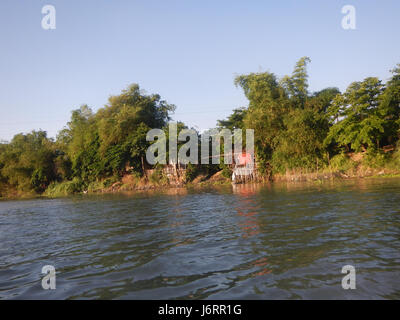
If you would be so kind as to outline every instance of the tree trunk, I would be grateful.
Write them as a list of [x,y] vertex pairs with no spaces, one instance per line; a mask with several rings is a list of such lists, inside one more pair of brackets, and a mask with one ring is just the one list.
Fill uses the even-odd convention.
[[141,163],[142,169],[144,176],[146,176],[147,177],[144,164],[144,160],[142,156],[141,159]]

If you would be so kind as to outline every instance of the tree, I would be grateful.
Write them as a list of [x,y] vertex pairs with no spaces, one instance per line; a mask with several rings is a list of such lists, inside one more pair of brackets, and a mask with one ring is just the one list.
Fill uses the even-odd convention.
[[295,68],[291,76],[287,76],[283,77],[281,81],[281,85],[285,88],[291,99],[294,107],[300,108],[304,108],[304,105],[308,96],[308,81],[307,64],[311,62],[311,59],[308,57],[302,57],[296,64]]
[[279,85],[277,78],[273,73],[266,72],[262,73],[251,73],[247,75],[242,75],[235,78],[235,85],[239,86],[243,89],[244,93],[249,101],[249,105],[244,118],[244,128],[254,129],[255,135],[255,147],[259,164],[262,170],[266,168],[272,157],[272,153],[277,143],[277,137],[284,127],[283,122],[283,117],[289,107],[289,103],[288,96],[284,88]]
[[105,171],[108,172],[112,171],[114,174],[121,173],[126,164],[132,165],[136,170],[143,171],[146,150],[149,144],[146,140],[146,135],[149,130],[153,128],[164,128],[170,119],[169,113],[175,111],[175,106],[166,102],[157,94],[147,95],[142,92],[137,84],[133,84],[117,96],[110,96],[108,105],[98,111],[96,115],[100,146],[100,154],[104,156],[105,166]]
[[244,125],[243,121],[246,114],[246,108],[242,107],[243,108],[234,109],[232,114],[228,116],[229,117],[225,120],[218,120],[217,123],[219,124],[217,124],[219,128],[226,128],[232,131],[235,129],[241,129],[245,126]]
[[57,140],[60,149],[65,151],[72,164],[72,177],[78,177],[85,182],[89,182],[110,176],[121,176],[127,167],[131,167],[138,172],[143,172],[146,149],[150,145],[146,140],[146,134],[152,128],[164,128],[170,119],[169,113],[175,110],[175,106],[167,103],[157,94],[147,95],[142,92],[137,84],[133,84],[116,96],[111,96],[107,105],[94,114],[90,108],[85,105],[72,112],[71,120],[66,128],[59,133]]
[[54,149],[54,142],[47,137],[46,131],[33,131],[27,134],[19,134],[15,135],[10,143],[2,146],[0,155],[1,173],[2,180],[22,191],[31,191],[42,192],[50,183],[56,179],[54,163],[55,154]]
[[96,119],[98,125],[100,141],[101,141],[100,151],[103,152],[110,146],[119,143],[127,138],[132,132],[136,130],[141,123],[145,124],[148,128],[163,128],[170,119],[169,113],[175,111],[175,106],[167,103],[157,94],[147,95],[143,94],[137,84],[133,84],[117,96],[111,96],[109,99],[109,104],[97,112]]
[[383,125],[384,129],[384,143],[395,144],[399,140],[400,136],[400,64],[399,64],[391,71],[393,75],[391,79],[386,83],[386,88],[385,88],[380,100],[380,109],[379,111],[381,115],[385,120]]
[[326,115],[326,111],[332,100],[339,92],[337,88],[328,88],[310,95],[308,91],[308,80],[307,65],[311,60],[307,57],[303,57],[297,63],[291,76],[285,76],[280,80],[273,74],[268,72],[238,76],[235,80],[235,84],[242,87],[249,102],[249,106],[245,113],[243,122],[244,128],[255,129],[255,144],[258,161],[262,171],[272,166],[274,170],[282,172],[288,169],[308,167],[315,168],[319,160],[325,156],[323,141],[329,129],[329,123]]
[[332,125],[325,140],[325,145],[336,143],[340,146],[344,147],[349,151],[351,149],[357,151],[370,148],[375,149],[379,148],[379,142],[384,135],[384,126],[385,120],[382,116],[379,104],[384,87],[379,79],[374,77],[370,77],[361,82],[353,82],[347,89],[343,95],[338,95],[334,100],[328,111]]

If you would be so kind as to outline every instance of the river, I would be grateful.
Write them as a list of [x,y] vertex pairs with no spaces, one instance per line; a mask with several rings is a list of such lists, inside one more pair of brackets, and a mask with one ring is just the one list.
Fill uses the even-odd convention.
[[[280,183],[264,185],[241,185],[197,190],[181,189],[142,193],[93,196],[84,195],[61,199],[42,199],[0,202],[0,299],[400,299],[400,178],[385,178],[313,183]],[[56,268],[56,290],[42,289],[42,268],[47,264]],[[346,265],[354,266],[356,273],[356,289],[343,290],[341,268]]]

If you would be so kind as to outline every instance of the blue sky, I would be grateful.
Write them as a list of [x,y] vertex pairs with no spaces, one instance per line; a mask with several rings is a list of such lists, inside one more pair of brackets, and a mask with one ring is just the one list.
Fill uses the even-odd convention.
[[[310,90],[314,91],[334,85],[343,91],[351,82],[375,75],[385,80],[390,76],[389,70],[400,62],[400,18],[400,0],[333,0],[231,1],[185,0],[178,1],[90,0],[0,0],[0,139],[10,140],[14,134],[41,128],[54,137],[70,118],[71,111],[86,103],[95,110],[105,105],[109,96],[118,93],[130,83],[137,83],[149,93],[158,93],[167,101],[178,106],[173,120],[180,120],[201,130],[215,126],[216,120],[227,117],[233,108],[248,105],[240,89],[233,85],[234,75],[268,70],[282,76],[291,72],[296,61],[303,56],[309,56],[312,61],[309,66]],[[341,8],[346,4],[355,5],[357,12],[357,30],[344,30],[341,26]],[[58,23],[56,30],[42,30],[42,7],[47,4],[55,5]]]

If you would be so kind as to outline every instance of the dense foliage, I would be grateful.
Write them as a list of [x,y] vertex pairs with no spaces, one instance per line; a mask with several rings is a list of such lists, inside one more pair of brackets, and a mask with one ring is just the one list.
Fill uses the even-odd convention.
[[400,118],[400,66],[393,70],[393,76],[385,85],[377,78],[370,77],[361,82],[353,82],[342,95],[337,88],[329,88],[313,93],[308,92],[308,83],[307,64],[311,60],[307,57],[303,57],[297,63],[292,75],[278,79],[276,75],[270,72],[254,73],[238,76],[235,80],[235,84],[241,87],[249,101],[249,108],[235,110],[227,120],[219,121],[220,127],[233,128],[251,128],[255,130],[255,144],[258,162],[261,171],[273,170],[275,172],[284,172],[288,170],[305,168],[313,170],[326,166],[333,156],[346,152],[366,151],[375,155],[380,152],[380,148],[389,144],[394,145],[399,140]]
[[[51,183],[65,181],[63,188],[71,188],[75,191],[80,191],[87,188],[90,183],[109,177],[118,177],[127,170],[143,172],[145,154],[149,144],[146,140],[146,135],[150,128],[164,128],[170,119],[168,114],[175,110],[175,106],[167,103],[158,94],[148,95],[142,93],[138,85],[134,84],[117,96],[111,96],[107,105],[95,113],[85,105],[72,112],[71,120],[64,129],[59,132],[56,141],[47,138],[46,133],[42,131],[16,135],[10,143],[0,145],[0,187],[11,186],[20,191],[28,191],[43,192]],[[52,187],[61,188],[53,183]]]
[[[279,78],[271,72],[252,73],[236,77],[235,84],[242,88],[249,102],[248,107],[238,108],[225,120],[218,120],[217,128],[238,129],[254,129],[256,153],[258,166],[262,173],[283,172],[294,169],[316,170],[326,167],[337,169],[351,168],[351,163],[346,155],[353,152],[364,152],[367,165],[381,167],[389,160],[400,166],[399,138],[400,134],[400,64],[392,72],[392,77],[385,83],[373,76],[351,84],[343,94],[336,88],[329,88],[313,93],[309,93],[307,66],[311,59],[303,57],[296,64],[292,75]],[[18,134],[9,142],[0,142],[0,198],[11,192],[17,193],[41,193],[45,191],[49,194],[67,194],[113,184],[128,172],[140,177],[146,171],[145,153],[150,144],[146,140],[146,133],[152,128],[163,128],[168,141],[168,123],[175,106],[167,103],[157,94],[148,95],[142,92],[137,84],[130,86],[119,95],[110,97],[107,105],[94,113],[86,104],[72,112],[71,119],[54,140],[47,137],[45,131],[33,131],[27,134]],[[213,165],[190,166],[185,179],[190,182],[200,173],[210,175],[221,169],[229,175],[229,169],[225,164]],[[182,123],[178,123],[178,132],[188,128]],[[179,142],[179,147],[185,142]]]

